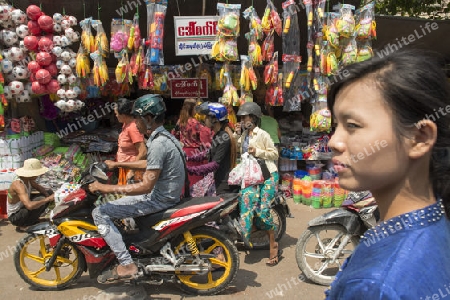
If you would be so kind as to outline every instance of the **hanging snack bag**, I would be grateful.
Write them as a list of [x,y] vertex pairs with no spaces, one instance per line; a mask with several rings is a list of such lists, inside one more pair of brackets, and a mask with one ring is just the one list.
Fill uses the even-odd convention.
[[316,111],[312,113],[310,119],[310,123],[311,131],[322,132],[329,132],[331,129],[331,111],[326,108],[324,109],[316,110]]
[[212,58],[218,61],[237,61],[238,59],[237,38],[240,33],[240,21],[239,17],[241,5],[239,4],[231,4],[217,3],[217,9],[220,17],[218,22],[217,29],[216,40],[212,48],[211,54]]
[[353,14],[353,12],[355,9],[354,5],[344,4],[341,6],[340,13],[340,17],[337,23],[337,28],[340,35],[341,36],[349,38],[349,37],[353,35],[355,28],[355,20]]
[[239,84],[240,88],[245,91],[256,90],[257,86],[257,78],[252,65],[250,61],[248,56],[241,56],[241,70]]
[[370,41],[369,40],[365,40],[358,43],[358,47],[357,52],[356,62],[361,62],[370,59],[372,56],[373,58],[373,52]]
[[266,65],[264,72],[264,83],[267,84],[272,84],[277,82],[278,70],[278,52],[275,52],[272,59],[271,59],[270,63]]
[[294,0],[287,0],[282,5],[283,10],[284,24],[282,34],[282,49],[284,54],[293,55],[300,55],[300,32],[298,20],[298,8]]
[[222,99],[223,103],[226,105],[238,106],[239,104],[239,98],[236,87],[232,84],[232,81],[230,76],[229,73],[225,73],[225,77],[227,78],[227,83],[224,89]]
[[338,48],[339,44],[340,32],[339,32],[337,24],[339,20],[339,13],[329,13],[328,15],[327,22],[327,26],[325,36],[330,46],[334,48]]
[[372,2],[355,11],[355,16],[357,25],[355,26],[356,36],[358,40],[370,39],[371,38],[376,38],[376,23],[374,19],[375,14],[374,7],[374,3]]
[[358,51],[356,42],[355,37],[353,37],[346,40],[346,45],[345,43],[343,48],[342,55],[340,63],[343,66],[351,64],[356,62],[357,56]]
[[94,47],[95,51],[97,51],[104,57],[108,57],[109,53],[109,43],[105,32],[101,21],[99,20],[93,20],[92,22],[92,26],[96,31],[97,33],[94,40]]
[[274,53],[274,32],[272,29],[266,37],[262,45],[262,50],[261,48],[262,53],[262,57],[263,61],[271,61]]
[[273,28],[280,37],[282,34],[282,22],[280,17],[276,9],[276,8],[271,0],[267,0],[267,4],[261,23],[264,33],[268,34]]
[[82,45],[80,45],[76,58],[76,69],[77,77],[81,78],[85,78],[89,76],[90,70],[90,62],[88,56],[84,51]]
[[137,14],[136,13],[133,19],[133,24],[130,28],[130,32],[127,47],[129,51],[138,51],[139,49],[140,44],[141,40],[141,34],[139,26],[139,15]]
[[113,18],[111,24],[111,32],[110,51],[115,53],[119,53],[122,51],[127,49],[127,45],[129,36],[130,28],[132,25],[132,21],[119,18]]
[[92,17],[83,20],[79,23],[82,30],[81,39],[81,44],[83,47],[85,53],[93,53],[95,50],[95,40],[91,30]]
[[92,69],[94,84],[96,86],[104,86],[107,82],[109,79],[108,70],[105,59],[99,54],[97,53],[91,53],[90,55],[94,62],[94,65]]
[[262,39],[264,34],[261,23],[261,19],[258,16],[254,7],[250,5],[243,13],[243,17],[249,21],[249,27],[250,31],[252,34],[256,39],[256,40],[260,40]]
[[250,58],[252,65],[262,65],[263,59],[260,46],[258,43],[256,36],[251,32],[248,36],[249,43],[248,54]]

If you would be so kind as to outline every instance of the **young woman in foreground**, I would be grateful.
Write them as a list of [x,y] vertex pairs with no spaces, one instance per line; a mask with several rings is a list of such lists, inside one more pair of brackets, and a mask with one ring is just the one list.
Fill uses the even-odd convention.
[[[378,203],[381,216],[379,225],[365,233],[355,251],[342,267],[331,287],[326,293],[328,299],[366,299],[430,299],[450,295],[450,160],[448,150],[450,146],[450,116],[446,109],[450,109],[450,88],[444,72],[436,60],[436,55],[417,50],[396,52],[382,59],[376,57],[364,62],[348,66],[341,72],[343,80],[333,85],[329,94],[328,104],[338,125],[329,143],[333,151],[333,162],[339,175],[339,182],[342,187],[354,191],[370,190]],[[354,163],[350,158],[373,148],[377,150]]]

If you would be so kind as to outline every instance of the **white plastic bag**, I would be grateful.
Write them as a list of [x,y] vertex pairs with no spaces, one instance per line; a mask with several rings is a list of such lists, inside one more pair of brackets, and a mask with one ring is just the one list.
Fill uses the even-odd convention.
[[241,187],[245,188],[252,185],[260,184],[264,183],[264,177],[261,170],[260,166],[257,161],[255,157],[251,155],[248,155],[248,153],[244,153],[242,157],[246,156],[245,162],[246,161],[245,167],[244,178]]

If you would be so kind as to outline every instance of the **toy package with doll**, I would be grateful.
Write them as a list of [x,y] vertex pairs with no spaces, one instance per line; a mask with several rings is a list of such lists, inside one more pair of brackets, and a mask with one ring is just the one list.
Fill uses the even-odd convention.
[[238,59],[237,37],[239,37],[240,31],[240,12],[241,4],[231,4],[217,3],[217,9],[220,17],[218,22],[217,29],[216,39],[213,45],[211,54],[212,58],[218,61],[237,61]]
[[253,6],[249,6],[243,13],[243,17],[247,20],[249,21],[249,26],[250,32],[255,36],[256,40],[260,40],[262,39],[264,34],[261,23],[261,19],[259,18],[255,9]]
[[352,5],[347,4],[343,4],[340,9],[340,17],[338,21],[337,22],[337,28],[340,35],[340,36],[348,38],[352,36],[354,32],[355,28],[355,19],[353,13],[354,9],[356,8]]
[[114,18],[111,22],[111,29],[110,52],[114,52],[116,57],[120,57],[119,53],[127,49],[127,44],[128,42],[130,29],[132,25],[132,21],[120,18]]
[[356,27],[355,25],[356,37],[359,40],[372,39],[376,39],[376,30],[375,13],[374,2],[372,2],[355,11]]

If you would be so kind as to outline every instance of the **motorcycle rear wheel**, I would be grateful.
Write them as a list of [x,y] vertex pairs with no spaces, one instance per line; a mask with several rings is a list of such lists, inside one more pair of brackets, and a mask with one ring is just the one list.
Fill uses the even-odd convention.
[[[311,227],[306,230],[299,239],[296,246],[296,258],[298,266],[305,276],[310,280],[318,284],[327,286],[331,284],[344,261],[351,254],[358,244],[358,237],[352,236],[347,244],[332,265],[332,259],[331,259],[343,238],[348,234],[345,228],[339,225],[321,225],[323,226]],[[350,245],[353,249],[349,249]]]
[[[215,254],[216,258],[209,258],[210,263],[212,264],[215,270],[210,271],[204,274],[198,274],[194,271],[191,275],[179,274],[175,274],[178,278],[178,284],[182,290],[190,294],[199,295],[214,295],[220,293],[232,283],[236,276],[239,269],[239,254],[235,245],[221,232],[212,228],[204,227],[200,227],[191,231],[192,236],[201,254]],[[176,253],[183,249],[189,249],[188,243],[184,240],[174,244],[176,245],[174,252]],[[219,257],[219,253],[223,254],[223,257]]]
[[[286,231],[286,217],[282,205],[277,205],[273,207],[272,206],[271,211],[272,217],[276,226],[275,232],[275,240],[278,242],[284,235]],[[267,231],[257,230],[252,232],[250,237],[250,241],[253,245],[253,249],[258,250],[268,250],[270,245],[269,238],[266,232]]]
[[54,264],[50,271],[46,273],[45,266],[45,261],[49,260],[53,253],[53,249],[51,248],[47,237],[42,235],[29,234],[18,243],[14,257],[14,261],[15,267],[18,273],[23,280],[32,286],[40,290],[51,291],[64,289],[76,282],[82,274],[85,268],[85,261],[80,251],[73,245],[69,243],[65,243],[62,248],[60,255],[58,255]]

